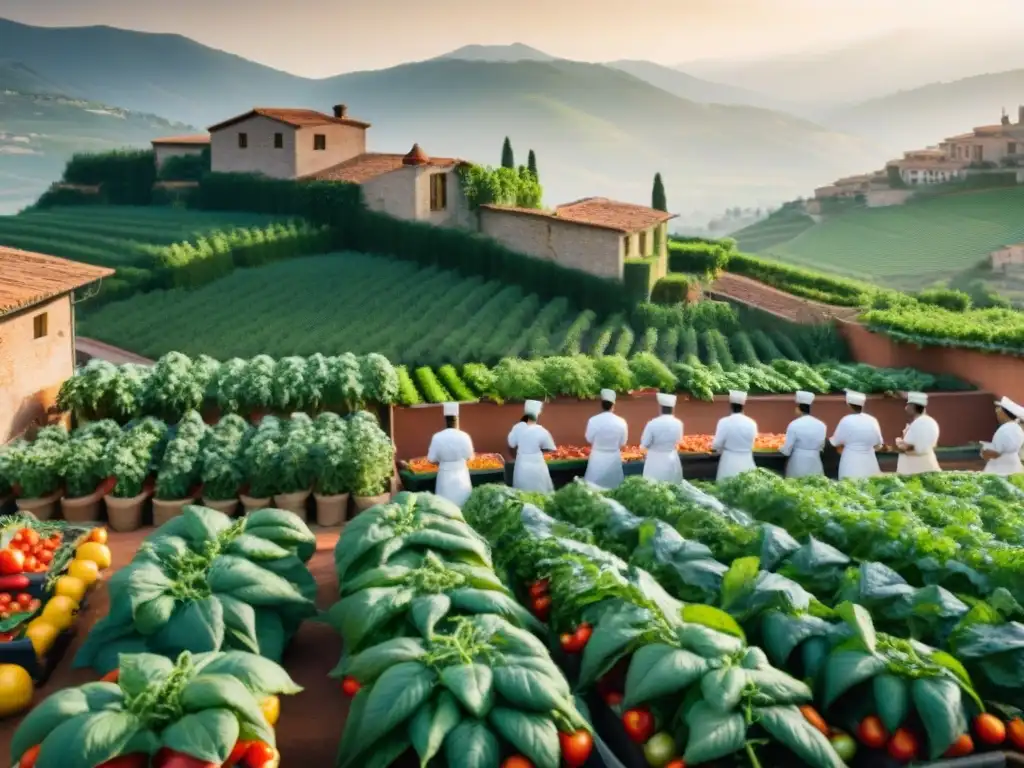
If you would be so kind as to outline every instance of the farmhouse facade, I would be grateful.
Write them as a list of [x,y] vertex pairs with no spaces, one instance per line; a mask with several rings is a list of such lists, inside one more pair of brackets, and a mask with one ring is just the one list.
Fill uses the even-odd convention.
[[75,365],[74,291],[114,274],[114,270],[35,253],[0,247],[0,444],[14,438],[45,417],[49,407],[53,405],[61,383],[72,375]]
[[211,146],[210,136],[206,134],[197,134],[154,139],[151,143],[153,148],[155,164],[158,172],[171,157],[198,156]]
[[663,277],[667,270],[667,224],[675,215],[651,208],[594,197],[588,198],[547,210],[488,205],[480,206],[479,219],[480,232],[519,252],[611,279],[623,280],[625,259],[655,257],[655,277]]

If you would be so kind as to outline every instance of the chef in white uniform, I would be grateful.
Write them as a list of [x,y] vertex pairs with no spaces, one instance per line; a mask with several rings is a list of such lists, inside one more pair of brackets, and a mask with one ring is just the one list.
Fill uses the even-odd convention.
[[788,479],[824,474],[821,453],[827,437],[827,426],[819,419],[811,415],[811,408],[815,398],[814,393],[807,391],[798,391],[795,395],[796,409],[799,416],[791,422],[787,428],[785,442],[780,452],[788,458],[785,475]]
[[459,429],[459,403],[444,403],[443,408],[447,428],[432,437],[427,456],[428,461],[439,464],[436,482],[436,494],[449,500],[461,507],[472,491],[471,480],[467,462],[475,454],[470,436]]
[[602,412],[590,418],[586,428],[585,438],[591,449],[584,480],[603,489],[613,489],[619,486],[624,478],[621,454],[621,448],[626,445],[628,437],[628,427],[626,421],[613,412],[617,394],[611,389],[602,389],[600,393]]
[[508,437],[508,445],[516,451],[515,463],[513,473],[513,487],[520,490],[542,492],[553,492],[553,485],[544,455],[545,451],[554,451],[556,447],[549,431],[537,423],[543,404],[536,400],[527,400],[524,405],[524,417],[511,430]]
[[901,438],[896,439],[896,447],[899,453],[896,472],[900,475],[911,475],[942,471],[935,454],[935,449],[939,439],[939,427],[935,419],[926,413],[928,398],[924,392],[908,392],[906,411],[911,420]]
[[1006,476],[1024,472],[1024,466],[1021,461],[1020,453],[1024,445],[1024,430],[1019,421],[1024,418],[1024,407],[1005,396],[995,403],[997,420],[1000,424],[991,443],[983,442],[981,456],[988,461],[983,472]]
[[878,420],[862,411],[867,398],[863,393],[847,390],[846,400],[852,412],[841,419],[830,441],[832,445],[841,450],[841,456],[838,475],[840,479],[870,477],[881,474],[876,452],[884,443]]
[[641,439],[641,446],[647,450],[643,473],[643,477],[652,480],[675,483],[679,483],[683,477],[678,445],[683,436],[683,424],[673,413],[677,398],[672,394],[659,393],[656,398],[661,410],[661,415],[650,421],[644,428]]
[[719,455],[719,459],[716,480],[721,481],[756,468],[753,453],[754,444],[758,433],[757,423],[743,412],[748,393],[740,391],[729,391],[729,400],[732,414],[719,420],[711,449]]

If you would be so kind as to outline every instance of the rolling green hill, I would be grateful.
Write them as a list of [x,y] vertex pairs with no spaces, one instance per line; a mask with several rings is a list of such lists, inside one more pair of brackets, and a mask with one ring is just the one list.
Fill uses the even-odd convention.
[[888,208],[859,208],[806,228],[786,241],[771,243],[769,219],[736,235],[742,249],[761,243],[760,253],[809,268],[850,276],[893,288],[917,289],[940,280],[954,279],[966,272],[972,272],[995,248],[1024,239],[1024,186],[935,197]]
[[768,217],[735,232],[731,235],[737,242],[737,247],[743,252],[761,253],[777,245],[787,242],[815,224],[812,218],[796,207],[787,206],[773,213]]

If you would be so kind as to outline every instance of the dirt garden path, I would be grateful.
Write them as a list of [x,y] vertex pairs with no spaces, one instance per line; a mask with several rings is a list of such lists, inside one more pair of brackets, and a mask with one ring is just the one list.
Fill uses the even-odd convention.
[[155,361],[135,354],[123,349],[89,338],[77,336],[75,340],[75,347],[77,355],[86,359],[98,358],[117,365],[132,363],[143,365],[152,365]]
[[[340,657],[341,641],[337,634],[325,624],[307,620],[300,629],[285,656],[284,665],[292,677],[305,690],[294,696],[282,697],[282,710],[276,730],[278,747],[282,754],[282,765],[312,768],[328,768],[333,765],[347,714],[348,705],[337,684],[326,676]],[[82,684],[96,679],[96,674],[90,670],[72,670],[72,662],[77,649],[93,624],[107,614],[109,602],[105,586],[101,586],[90,595],[89,603],[76,622],[76,637],[51,677],[36,693],[34,704],[60,689]],[[317,605],[324,610],[337,601],[337,589],[333,563],[333,550],[339,530],[314,529],[317,534],[317,551],[308,564],[319,586]],[[110,533],[109,543],[113,557],[113,564],[107,575],[129,563],[143,538],[154,530],[150,527],[131,533]],[[0,764],[7,764],[11,740],[21,718],[11,718],[0,722]]]
[[724,273],[706,289],[708,294],[736,301],[796,323],[816,323],[827,322],[833,319],[852,321],[856,319],[858,313],[856,309],[830,305],[798,297],[754,280],[738,275]]

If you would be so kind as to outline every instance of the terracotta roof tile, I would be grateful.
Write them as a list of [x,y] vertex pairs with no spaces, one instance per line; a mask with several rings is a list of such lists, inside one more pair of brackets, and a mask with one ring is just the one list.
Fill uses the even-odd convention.
[[[366,153],[324,170],[309,175],[303,178],[310,180],[335,181],[361,184],[379,176],[401,169],[405,165],[404,160],[408,155],[379,153]],[[427,157],[427,164],[437,167],[448,167],[466,162],[456,158],[447,158]]]
[[114,274],[114,269],[75,262],[61,258],[4,247],[0,245],[0,316],[4,315],[67,293]]
[[604,198],[593,197],[558,206],[554,210],[534,209],[486,204],[479,207],[493,211],[544,217],[559,220],[568,223],[627,233],[631,233],[647,229],[676,217],[677,215],[638,205],[614,201]]
[[196,134],[194,135],[186,135],[158,138],[151,141],[151,144],[156,145],[181,146],[194,145],[208,145],[210,142],[209,134]]
[[265,107],[256,107],[248,112],[234,117],[210,127],[208,131],[212,133],[253,117],[260,116],[277,121],[295,128],[310,127],[329,124],[345,125],[365,129],[371,127],[370,123],[346,117],[338,118],[315,110]]

